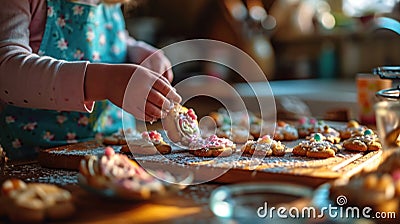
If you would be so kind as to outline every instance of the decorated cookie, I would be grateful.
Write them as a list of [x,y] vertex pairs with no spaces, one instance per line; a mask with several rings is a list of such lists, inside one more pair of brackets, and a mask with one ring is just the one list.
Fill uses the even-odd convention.
[[360,152],[369,151],[375,151],[379,150],[383,147],[382,146],[377,136],[371,129],[366,129],[368,130],[363,131],[363,133],[355,134],[350,138],[343,141],[343,146],[346,150],[355,151],[362,151]]
[[286,151],[286,146],[284,145],[279,141],[273,140],[269,135],[265,135],[261,137],[256,141],[252,140],[246,142],[246,144],[242,146],[242,150],[243,154],[247,155],[268,156],[284,156]]
[[298,132],[300,138],[303,138],[312,134],[313,133],[318,133],[323,132],[325,124],[325,122],[321,120],[318,120],[314,118],[310,117],[303,117],[298,120],[297,128]]
[[313,158],[325,158],[334,157],[339,150],[341,149],[340,145],[331,143],[332,142],[326,141],[326,137],[319,133],[316,133],[313,137],[308,140],[301,141],[299,144],[294,147],[292,152],[294,155],[301,156],[305,156]]
[[234,144],[231,140],[224,138],[217,137],[216,135],[212,135],[207,138],[201,139],[203,138],[199,138],[192,141],[189,146],[189,152],[195,156],[204,157],[230,156],[234,152],[236,148],[236,144]]
[[163,123],[165,129],[168,137],[172,142],[179,143],[184,146],[188,146],[193,139],[200,135],[198,124],[197,117],[193,109],[189,109],[179,104],[175,103],[174,109],[171,109],[167,116],[164,118]]
[[223,138],[227,138],[231,140],[236,143],[244,143],[248,140],[253,139],[255,138],[248,132],[250,131],[242,127],[236,126],[231,127],[226,125],[218,128],[217,127],[216,134],[217,136]]
[[261,121],[260,122],[252,123],[250,125],[250,134],[256,139],[260,138],[262,136],[269,134],[268,131],[271,131],[272,134],[273,128],[273,126],[272,125],[268,126],[269,125],[267,122],[259,120]]
[[349,138],[353,136],[354,135],[362,135],[363,132],[368,129],[366,126],[361,125],[355,120],[352,120],[348,121],[345,127],[341,128],[338,129],[341,139],[344,140]]
[[298,139],[299,137],[298,131],[297,131],[296,127],[293,126],[283,121],[278,121],[276,126],[275,133],[273,139],[279,141],[293,141]]
[[241,111],[232,111],[228,112],[225,108],[220,108],[217,112],[213,112],[208,115],[215,121],[217,127],[228,126],[245,126],[249,124],[259,124],[261,123],[261,119],[253,114],[252,112],[248,111],[243,112]]
[[160,133],[154,130],[152,131],[148,131],[142,132],[141,138],[135,139],[128,142],[128,145],[124,146],[121,148],[121,152],[128,153],[143,155],[154,155],[159,153],[163,154],[167,154],[171,153],[171,146],[167,143],[164,140]]
[[[151,195],[155,193],[160,194],[165,191],[165,187],[163,183],[148,173],[135,162],[131,160],[124,154],[115,154],[114,150],[110,147],[107,147],[104,154],[100,157],[92,156],[88,157],[81,161],[80,168],[80,173],[83,178],[85,184],[95,189],[102,190],[109,190],[121,198],[135,198],[146,199],[151,197]],[[163,180],[169,180],[170,182],[174,182],[174,178],[166,172],[165,175],[165,179],[163,176]]]
[[75,209],[70,192],[51,184],[35,183],[26,183],[18,179],[9,179],[4,182],[1,189],[2,193],[0,200],[0,207],[2,208],[2,212],[13,222],[28,223],[34,223],[43,222],[46,220],[55,220],[67,218],[74,213]]
[[109,136],[104,137],[103,140],[103,144],[108,145],[126,145],[128,140],[139,138],[140,138],[140,135],[136,130],[128,129],[124,132],[124,130],[120,130],[117,132]]
[[[340,137],[340,133],[336,130],[332,128],[327,125],[325,125],[324,128],[324,130],[318,134],[322,134],[325,138],[325,140],[335,144],[337,144],[339,143],[341,139]],[[306,139],[310,139],[313,138],[316,133],[312,133],[311,135],[306,137]]]

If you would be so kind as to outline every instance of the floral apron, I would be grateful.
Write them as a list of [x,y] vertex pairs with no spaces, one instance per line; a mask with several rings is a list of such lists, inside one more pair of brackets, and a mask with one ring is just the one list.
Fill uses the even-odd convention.
[[[47,17],[46,26],[39,52],[40,55],[44,55],[59,59],[70,61],[78,61],[82,60],[94,62],[117,63],[126,62],[125,26],[123,16],[119,4],[111,5],[100,4],[92,5],[64,0],[47,0]],[[44,110],[24,108],[8,105],[0,113],[0,143],[6,151],[8,157],[12,159],[20,159],[35,156],[40,149],[89,140],[116,132],[122,128],[122,110],[108,101],[97,102],[92,113],[71,112],[63,111]],[[128,113],[124,113],[124,119],[126,127],[135,128],[134,117],[125,118]]]

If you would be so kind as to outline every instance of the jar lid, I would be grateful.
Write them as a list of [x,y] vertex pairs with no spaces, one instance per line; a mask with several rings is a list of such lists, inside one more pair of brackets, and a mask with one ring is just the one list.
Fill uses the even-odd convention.
[[372,70],[373,72],[373,74],[378,75],[382,79],[400,79],[400,66],[380,66],[382,67],[377,67]]

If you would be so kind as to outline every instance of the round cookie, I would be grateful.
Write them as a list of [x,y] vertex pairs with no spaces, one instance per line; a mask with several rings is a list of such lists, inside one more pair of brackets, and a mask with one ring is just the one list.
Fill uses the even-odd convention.
[[343,141],[343,146],[346,150],[355,151],[365,152],[366,151],[375,151],[379,150],[383,147],[382,146],[377,136],[371,129],[367,129],[361,134],[363,135],[357,134],[353,135],[352,137]]
[[246,144],[242,146],[241,150],[242,150],[243,154],[247,155],[266,156],[284,156],[286,152],[286,146],[284,145],[279,141],[274,140],[268,135],[264,135],[255,141],[251,140],[246,142]]
[[[327,125],[325,125],[324,128],[325,129],[321,132],[318,133],[321,134],[326,138],[324,140],[328,141],[334,144],[338,144],[339,143],[341,139],[340,137],[340,133],[336,130],[332,128]],[[306,137],[306,139],[310,139],[313,138],[316,133],[312,133],[311,135]]]
[[321,120],[318,120],[314,118],[310,117],[303,117],[298,120],[297,128],[298,132],[300,138],[305,138],[305,137],[310,135],[313,133],[318,133],[323,132],[325,124],[325,122]]
[[171,153],[171,146],[165,142],[163,138],[160,133],[155,130],[151,131],[147,131],[143,132],[141,138],[128,141],[128,145],[126,145],[121,148],[121,152],[125,153],[129,153],[141,155],[154,155],[159,153],[163,154],[167,154]]
[[216,135],[219,137],[223,138],[227,138],[231,140],[236,143],[244,143],[248,140],[254,139],[254,138],[249,132],[249,131],[244,128],[237,126],[229,127],[231,126],[224,125],[226,126],[219,127],[216,131]]
[[274,135],[273,139],[279,141],[293,141],[298,139],[299,138],[299,134],[296,128],[296,127],[293,126],[283,121],[278,121],[277,124]]
[[326,141],[326,137],[321,134],[317,133],[314,136],[308,140],[301,141],[299,144],[294,147],[292,151],[293,155],[301,156],[305,156],[313,158],[325,158],[334,157],[341,147],[337,144],[334,144],[328,141]]
[[221,138],[215,135],[212,135],[207,138],[203,139],[200,138],[196,139],[189,144],[189,152],[194,155],[196,156],[203,157],[207,157],[230,156],[234,152],[236,148],[236,144],[235,144],[230,140],[225,138]]
[[169,112],[167,116],[163,120],[163,125],[168,137],[172,142],[179,143],[187,147],[193,139],[200,135],[200,131],[198,125],[197,117],[193,109],[189,109],[177,103],[175,103],[173,108]]
[[340,138],[343,140],[348,139],[354,135],[362,135],[363,132],[368,129],[366,126],[361,125],[355,120],[351,120],[349,121],[348,121],[345,127],[341,128],[338,129],[338,130],[340,134]]

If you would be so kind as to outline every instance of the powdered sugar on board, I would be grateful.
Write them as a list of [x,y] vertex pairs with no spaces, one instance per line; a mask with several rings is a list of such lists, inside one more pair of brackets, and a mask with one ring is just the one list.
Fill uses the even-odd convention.
[[337,165],[358,155],[354,153],[344,153],[339,156],[326,159],[316,159],[304,157],[294,156],[289,152],[284,156],[280,157],[273,156],[261,158],[254,158],[242,155],[238,152],[234,153],[232,156],[211,158],[205,157],[197,157],[187,152],[179,152],[166,155],[158,155],[135,157],[138,162],[154,162],[162,164],[199,166],[203,166],[219,168],[228,168],[247,169],[245,170],[254,169],[266,172],[288,172],[293,169],[310,168],[320,168],[324,167],[328,168],[329,165],[333,166]]

